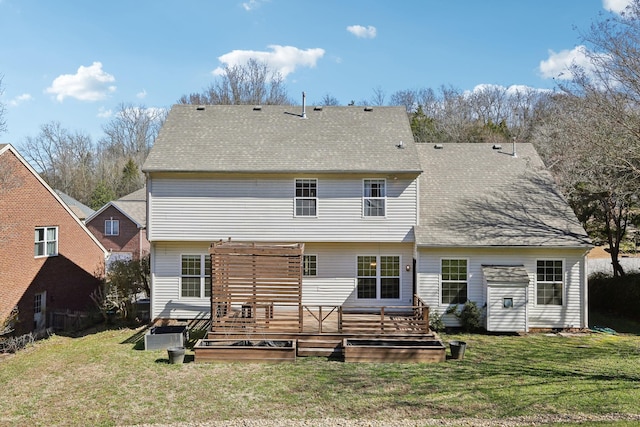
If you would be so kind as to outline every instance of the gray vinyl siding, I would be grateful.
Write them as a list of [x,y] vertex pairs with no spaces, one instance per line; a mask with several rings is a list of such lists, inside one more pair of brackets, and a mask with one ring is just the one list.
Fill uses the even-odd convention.
[[[337,306],[342,305],[354,307],[361,306],[407,306],[412,304],[413,288],[413,245],[409,243],[402,244],[340,243],[305,243],[305,253],[317,255],[317,277],[303,277],[303,304],[310,305]],[[210,308],[209,298],[180,298],[180,258],[182,254],[208,254],[209,244],[201,243],[156,242],[154,246],[152,264],[152,317],[186,319],[209,316]],[[357,255],[400,255],[401,271],[401,298],[397,300],[357,300],[356,293]],[[411,271],[405,270],[408,264]]]
[[[578,249],[552,249],[520,248],[500,249],[496,248],[456,249],[448,249],[420,248],[417,257],[417,293],[433,311],[444,315],[449,304],[442,304],[440,297],[440,263],[442,258],[463,258],[468,260],[468,299],[477,303],[479,307],[484,307],[486,302],[486,293],[483,282],[482,265],[523,265],[529,274],[530,280],[528,288],[528,328],[554,328],[587,327],[587,321],[585,307],[587,303],[585,277],[586,262],[584,250]],[[544,305],[536,305],[536,261],[543,259],[563,260],[564,267],[563,306]],[[444,321],[449,326],[458,326],[457,319],[451,315],[446,315]]]
[[[387,177],[386,218],[362,217],[363,178],[382,178],[378,176],[354,176],[350,178],[341,178],[317,176],[305,176],[301,174],[275,178],[225,178],[207,179],[187,178],[173,179],[165,177],[150,179],[149,210],[148,228],[150,241],[213,241],[230,238],[241,241],[366,242],[413,242],[413,228],[417,221],[417,180]],[[295,178],[318,178],[318,217],[294,217]]]

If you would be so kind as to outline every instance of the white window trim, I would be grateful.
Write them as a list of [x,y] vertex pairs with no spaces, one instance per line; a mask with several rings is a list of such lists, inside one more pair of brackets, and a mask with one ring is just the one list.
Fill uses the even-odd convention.
[[[44,258],[49,257],[58,256],[59,252],[59,230],[58,226],[44,226],[42,227],[35,227],[34,231],[40,229],[44,229],[44,240],[40,242],[44,243],[44,254],[40,255],[35,255],[35,244],[39,242],[34,240],[34,258]],[[47,245],[49,242],[47,239],[47,230],[54,229],[56,230],[55,249],[53,254],[47,254]]]
[[[368,254],[357,254],[355,260],[355,298],[359,301],[391,301],[396,302],[402,300],[403,294],[403,289],[402,285],[403,281],[403,268],[402,255],[396,253],[386,254]],[[363,256],[376,257],[376,298],[358,298],[358,278],[360,277],[358,274],[358,258]],[[382,277],[380,273],[381,264],[380,259],[382,257],[397,257],[399,264],[399,298],[381,298],[381,281]],[[383,276],[386,277],[394,277],[392,276]]]
[[[363,218],[368,219],[383,219],[387,218],[388,208],[387,198],[388,188],[387,182],[386,178],[364,178],[362,181],[362,196],[361,203],[362,205],[361,210],[361,214]],[[365,196],[365,181],[384,181],[384,197],[369,197]],[[384,200],[384,215],[380,216],[373,216],[365,214],[366,210],[366,200]]]
[[456,306],[464,305],[464,303],[459,304],[445,303],[442,302],[443,283],[442,272],[442,261],[447,260],[465,260],[467,264],[467,272],[466,276],[467,290],[467,301],[470,301],[469,294],[470,286],[469,284],[471,275],[470,270],[470,259],[466,257],[441,257],[439,260],[438,285],[438,306],[444,307],[448,307],[452,305],[458,305]]
[[[185,300],[195,300],[200,301],[204,300],[208,300],[211,298],[209,296],[205,296],[205,288],[207,284],[206,267],[206,257],[210,255],[207,254],[189,253],[182,253],[179,257],[179,270],[178,274],[179,280],[178,299]],[[188,296],[186,297],[182,296],[182,281],[183,277],[182,272],[182,260],[184,256],[200,256],[200,297]],[[189,277],[197,277],[194,275],[192,276],[186,276]]]
[[[319,213],[319,200],[318,196],[319,192],[319,180],[316,178],[294,178],[294,194],[293,213],[295,218],[317,218]],[[315,181],[316,197],[297,197],[297,181],[299,180]],[[315,200],[315,215],[297,215],[297,200]]]
[[[303,257],[303,278],[308,277],[306,278],[311,278],[319,276],[318,275],[318,255],[316,254],[304,254]],[[304,257],[306,257],[307,256],[311,256],[315,257],[315,274],[311,275],[305,275],[304,272]]]
[[[555,308],[560,309],[566,306],[567,294],[566,287],[567,289],[567,277],[566,262],[565,258],[545,257],[547,258],[537,258],[535,261],[535,267],[534,276],[535,280],[534,299],[534,306],[538,307],[542,307],[546,308],[551,309]],[[558,305],[552,304],[538,304],[538,284],[537,265],[538,261],[562,261],[562,289],[561,294],[562,300],[562,304]],[[556,283],[554,282],[539,282],[542,283]]]
[[[107,236],[119,236],[119,228],[120,230],[119,223],[119,219],[115,219],[111,218],[110,219],[106,219],[104,222],[104,229],[105,231],[104,235]],[[118,233],[113,233],[113,223],[117,223],[118,225]],[[107,222],[111,223],[111,227],[109,228],[110,232],[108,234],[107,231]]]

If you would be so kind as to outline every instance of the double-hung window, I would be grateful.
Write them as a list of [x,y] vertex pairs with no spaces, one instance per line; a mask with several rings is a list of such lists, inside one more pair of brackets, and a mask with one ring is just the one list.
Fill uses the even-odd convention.
[[444,304],[463,304],[468,300],[467,287],[467,259],[441,259],[441,302]]
[[386,179],[365,179],[363,182],[363,215],[366,217],[384,217],[386,214]]
[[536,285],[536,300],[538,305],[563,305],[563,264],[562,260],[537,260]]
[[211,260],[209,255],[181,255],[181,297],[186,298],[190,297],[199,298],[203,296],[206,298],[211,296]]
[[400,256],[372,256],[357,256],[357,299],[400,299]]
[[295,179],[295,216],[301,217],[306,216],[313,217],[317,216],[317,179]]
[[104,231],[105,229],[104,235],[107,236],[115,236],[119,235],[119,220],[115,220],[111,218],[112,219],[106,220],[105,221],[105,226]]
[[34,253],[35,257],[46,257],[58,255],[58,227],[37,227],[35,230],[35,238]]

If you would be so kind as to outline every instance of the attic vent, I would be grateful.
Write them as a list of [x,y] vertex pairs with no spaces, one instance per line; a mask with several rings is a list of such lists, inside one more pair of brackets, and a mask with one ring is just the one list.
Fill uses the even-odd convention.
[[367,106],[365,108],[364,106],[364,110],[365,112],[369,112],[373,111],[373,107]]
[[492,148],[492,149],[497,150],[503,149],[501,148],[503,147],[499,144],[494,144]]
[[262,106],[261,105],[257,105],[253,107],[253,110],[256,111],[260,111],[262,110]]
[[196,109],[198,111],[204,111],[205,109],[205,107],[203,106],[197,106]]
[[321,106],[315,106],[314,109],[314,111],[322,111],[323,109],[323,107]]
[[434,147],[434,149],[442,149],[444,148],[443,145],[444,144],[435,144]]

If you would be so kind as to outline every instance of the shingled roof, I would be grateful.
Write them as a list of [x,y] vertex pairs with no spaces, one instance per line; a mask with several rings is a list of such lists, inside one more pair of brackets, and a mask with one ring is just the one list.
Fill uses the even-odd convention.
[[452,143],[439,145],[427,144],[416,144],[424,172],[420,178],[420,224],[416,229],[416,241],[419,246],[426,247],[538,246],[553,247],[589,247],[591,243],[586,233],[568,204],[559,191],[533,146],[529,144],[517,144],[517,156],[513,155],[511,144],[504,148],[495,147],[491,144]]
[[403,107],[307,107],[303,119],[301,106],[282,106],[218,105],[212,106],[174,105],[143,167],[144,172],[202,172],[337,173],[407,173],[418,174],[421,170],[415,149],[406,111]]

